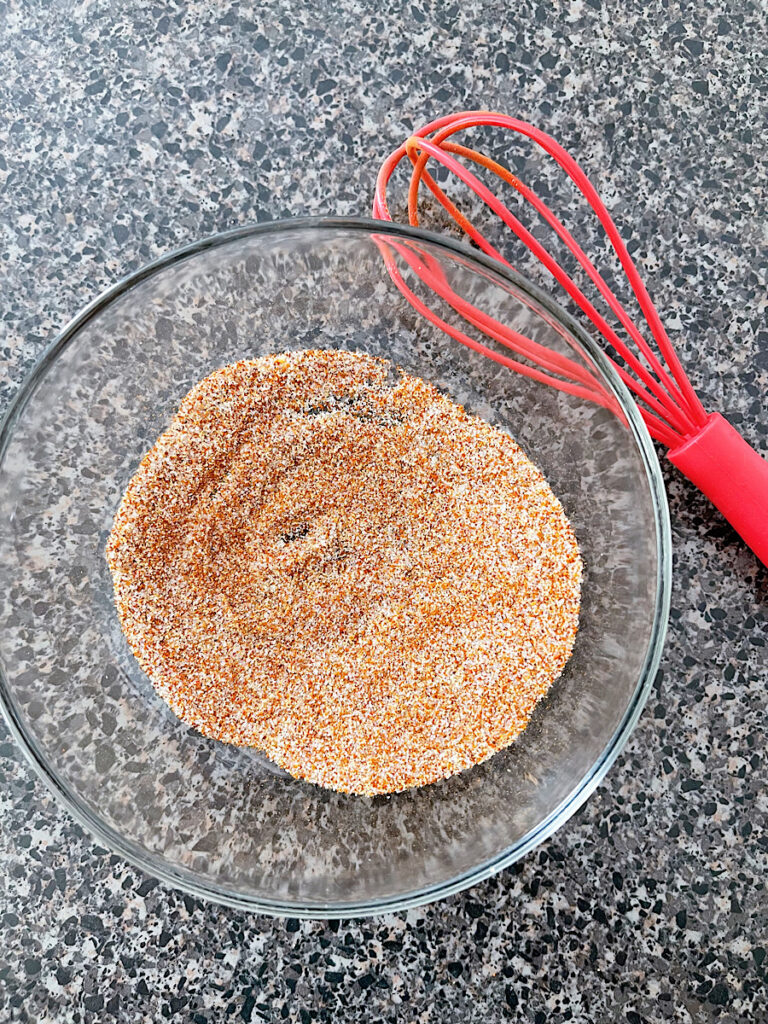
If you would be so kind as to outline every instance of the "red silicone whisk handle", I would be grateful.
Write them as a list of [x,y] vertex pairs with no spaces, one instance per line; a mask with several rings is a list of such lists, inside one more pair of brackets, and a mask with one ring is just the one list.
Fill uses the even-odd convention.
[[716,413],[709,415],[704,426],[684,443],[669,452],[670,461],[712,501],[763,563],[768,565],[768,463],[721,414]]

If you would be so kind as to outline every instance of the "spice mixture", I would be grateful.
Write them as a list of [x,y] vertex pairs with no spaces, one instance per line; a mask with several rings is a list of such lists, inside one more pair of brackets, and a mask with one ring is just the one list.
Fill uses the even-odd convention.
[[138,662],[179,717],[214,739],[258,748],[293,775],[340,791],[379,795],[433,782],[484,760],[516,738],[571,654],[578,623],[582,565],[571,524],[542,475],[510,437],[461,409],[424,381],[398,372],[387,361],[346,351],[304,351],[231,364],[205,378],[187,395],[168,429],[144,458],[119,507],[107,547],[121,625]]

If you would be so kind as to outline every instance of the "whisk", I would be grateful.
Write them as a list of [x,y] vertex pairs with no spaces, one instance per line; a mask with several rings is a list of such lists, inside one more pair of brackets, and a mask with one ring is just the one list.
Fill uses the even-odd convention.
[[[670,461],[714,503],[764,564],[768,564],[768,464],[720,413],[707,413],[689,381],[646,288],[611,217],[583,170],[555,139],[526,122],[499,113],[472,110],[438,118],[417,131],[386,159],[378,174],[373,210],[375,218],[392,221],[387,202],[387,185],[402,159],[408,158],[412,166],[408,199],[409,223],[418,226],[419,187],[424,184],[452,218],[484,253],[507,266],[512,266],[446,194],[426,167],[431,159],[441,164],[483,201],[548,270],[604,338],[617,373],[633,395],[651,436],[667,448]],[[457,133],[480,126],[505,129],[530,138],[557,162],[592,208],[621,264],[654,342],[649,342],[569,231],[538,195],[498,162],[471,148],[450,140]],[[387,267],[396,284],[418,311],[453,337],[515,371],[614,409],[612,397],[586,368],[505,326],[457,295],[429,254],[404,246],[402,255],[421,280],[471,325],[504,348],[526,358],[526,363],[487,346],[437,315],[408,286],[390,256]],[[548,225],[573,256],[629,338],[625,342],[552,255],[468,165],[478,165],[515,190]]]

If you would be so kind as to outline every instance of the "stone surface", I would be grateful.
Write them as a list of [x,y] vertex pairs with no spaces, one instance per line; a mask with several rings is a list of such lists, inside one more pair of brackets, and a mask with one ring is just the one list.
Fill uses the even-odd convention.
[[[0,373],[0,397],[5,404],[48,342],[76,310],[121,276],[169,249],[224,228],[287,215],[368,212],[378,162],[416,126],[440,112],[475,107],[498,108],[534,121],[578,154],[624,230],[691,377],[707,404],[725,410],[758,448],[768,447],[768,336],[765,331],[765,158],[760,133],[768,92],[764,11],[748,0],[736,0],[719,12],[696,3],[465,3],[354,3],[138,3],[0,0],[0,256],[4,270]],[[0,737],[0,1019],[4,1021],[436,1021],[756,1021],[765,1013],[768,924],[766,889],[768,764],[764,753],[768,575],[704,499],[665,465],[676,549],[670,632],[654,691],[625,752],[587,805],[558,833],[512,869],[440,904],[367,922],[275,921],[209,905],[163,887],[99,847],[52,801],[2,727]],[[572,219],[589,246],[600,242],[581,212]],[[529,180],[540,163],[524,162]]]

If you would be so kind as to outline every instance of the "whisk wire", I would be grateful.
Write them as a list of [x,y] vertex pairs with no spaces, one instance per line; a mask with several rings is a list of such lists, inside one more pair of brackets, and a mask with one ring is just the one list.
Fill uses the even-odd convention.
[[701,425],[706,422],[707,414],[686,375],[642,279],[612,219],[591,182],[575,160],[555,139],[526,122],[495,112],[470,111],[457,114],[426,126],[415,134],[423,137],[450,127],[452,133],[468,128],[484,125],[506,128],[529,138],[547,152],[565,172],[587,201],[601,224],[624,270],[644,317],[659,348],[694,415],[696,422]]
[[[646,357],[651,369],[660,378],[659,382],[649,374],[590,303],[590,318],[618,354],[634,369],[665,407],[669,416],[676,419],[678,413],[683,413],[682,419],[685,424],[681,429],[687,433],[694,425],[691,421],[686,422],[685,409],[671,403],[672,398],[683,403],[683,398],[669,378],[624,308],[569,231],[543,201],[518,178],[501,165],[476,151],[454,143],[441,142],[442,149],[464,157],[485,167],[516,190],[536,211],[555,232],[591,279],[610,308]],[[411,182],[417,177],[415,166]],[[642,396],[641,390],[637,390],[637,394]]]
[[[632,337],[670,393],[666,394],[660,385],[619,337],[548,251],[493,193],[469,170],[448,154],[435,142],[413,136],[406,142],[406,151],[414,165],[412,181],[423,180],[443,206],[450,201],[438,184],[424,169],[424,157],[432,156],[449,169],[483,200],[539,259],[642,381],[656,396],[657,401],[618,365],[619,371],[625,383],[682,437],[694,430],[694,422],[688,417],[683,396],[679,393],[652,351],[634,326],[618,301],[567,230],[536,196],[534,205],[540,213],[543,206],[546,214],[542,213],[597,284],[603,294],[607,294],[611,308],[617,307],[631,326]],[[486,253],[507,265],[512,266],[475,230],[470,234]],[[414,157],[414,150],[424,150],[420,159]]]
[[[425,284],[434,292],[444,297],[449,304],[466,319],[471,319],[470,310],[477,311],[470,303],[464,304],[446,282],[439,265],[424,251],[417,253],[409,246],[386,237],[378,241],[391,278],[415,310],[450,336],[475,351],[517,373],[618,412],[615,402],[587,372],[570,361],[564,360],[582,371],[583,383],[578,383],[579,377],[573,375],[570,380],[564,381],[535,367],[511,358],[490,348],[443,319],[424,303],[406,283],[391,255],[393,249]],[[516,350],[510,336],[515,333],[488,317],[493,322],[482,330],[509,349]],[[569,371],[558,369],[564,376]],[[531,341],[518,334],[523,341]]]

